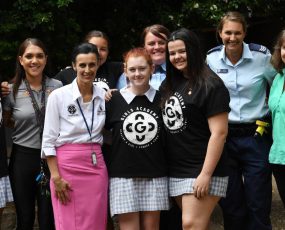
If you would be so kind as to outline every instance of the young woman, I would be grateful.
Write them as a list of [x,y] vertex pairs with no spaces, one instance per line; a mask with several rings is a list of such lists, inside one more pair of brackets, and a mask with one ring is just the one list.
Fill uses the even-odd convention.
[[210,50],[207,55],[207,62],[209,66],[224,82],[229,91],[231,100],[230,103],[231,111],[229,114],[229,134],[227,140],[227,144],[228,156],[230,161],[229,184],[226,199],[222,199],[220,203],[223,210],[225,229],[235,230],[236,229],[252,229],[268,230],[272,228],[270,218],[272,188],[271,187],[271,171],[268,159],[269,150],[271,145],[271,135],[264,134],[260,137],[256,138],[254,135],[257,128],[256,120],[263,119],[267,119],[268,110],[268,106],[266,102],[266,92],[268,85],[272,83],[275,72],[270,64],[271,55],[269,51],[266,47],[256,44],[246,44],[244,40],[246,33],[247,26],[244,18],[239,12],[228,12],[221,20],[216,31],[224,44]]
[[163,119],[166,130],[166,137],[169,173],[169,190],[170,196],[175,198],[182,211],[182,224],[184,230],[191,229],[206,229],[208,225],[212,211],[220,198],[225,196],[226,192],[228,179],[226,175],[224,152],[224,145],[227,133],[227,126],[229,107],[229,95],[227,90],[223,83],[207,66],[204,61],[198,38],[194,33],[184,28],[172,32],[167,44],[167,68],[166,79],[161,86],[163,113]]
[[[150,84],[154,89],[158,90],[161,84],[161,83],[165,78],[166,69],[165,60],[165,55],[167,38],[169,37],[169,30],[165,27],[163,25],[155,24],[150,26],[149,26],[144,29],[141,36],[141,41],[142,45],[147,51],[150,56],[155,67],[154,71],[150,79]],[[127,79],[125,75],[123,74],[120,78],[117,87],[119,90],[127,85]]]
[[90,43],[82,43],[74,48],[72,56],[72,62],[73,68],[77,75],[76,79],[72,83],[54,91],[48,100],[42,148],[42,157],[47,158],[47,162],[51,173],[51,179],[50,183],[55,222],[57,230],[76,230],[74,229],[86,230],[95,229],[102,230],[106,230],[107,214],[107,201],[108,179],[107,171],[101,149],[101,145],[103,141],[102,131],[105,121],[105,111],[104,90],[93,84],[99,64],[99,57],[98,48],[94,45]]
[[35,38],[28,38],[20,45],[16,62],[16,67],[15,82],[12,86],[12,92],[5,98],[4,111],[4,124],[13,129],[12,135],[13,143],[12,152],[10,161],[9,170],[17,217],[17,229],[32,229],[34,224],[35,214],[35,205],[37,199],[39,229],[54,229],[53,217],[50,196],[41,195],[41,186],[37,183],[36,178],[40,172],[41,160],[40,153],[43,127],[44,123],[45,109],[48,96],[55,89],[62,86],[61,82],[50,78],[45,75],[44,71],[47,61],[47,53],[46,49],[41,41]]
[[129,81],[129,86],[114,92],[112,98],[106,105],[106,112],[107,114],[105,127],[112,130],[113,137],[112,150],[110,157],[109,171],[110,181],[110,207],[112,216],[118,215],[119,226],[121,230],[125,230],[129,229],[136,230],[142,229],[149,230],[158,230],[159,226],[160,210],[167,210],[169,206],[168,196],[166,163],[164,153],[163,131],[161,113],[159,106],[160,100],[160,95],[154,88],[149,85],[149,80],[154,68],[151,58],[144,48],[134,48],[126,53],[124,58],[125,66],[125,73]]
[[[107,35],[103,32],[95,30],[91,30],[93,31],[88,32],[84,39],[84,42],[88,42],[93,44],[97,46],[100,58],[99,66],[97,72],[96,77],[94,81],[98,86],[106,90],[115,88],[118,80],[123,71],[123,67],[121,62],[112,62],[108,60],[108,56],[110,51],[110,41]],[[62,81],[63,85],[69,84],[77,77],[75,72],[72,67],[68,67],[60,72],[54,77],[59,80]]]
[[284,95],[285,85],[284,81],[285,73],[285,30],[282,30],[279,35],[277,41],[275,45],[274,50],[271,61],[272,64],[278,73],[277,75],[276,75],[270,90],[269,103],[269,108],[271,111],[272,116],[273,132],[273,143],[270,150],[269,157],[269,161],[271,164],[278,189],[280,196],[285,208],[285,186],[284,182],[285,174],[285,149],[284,145],[285,129],[285,100]]

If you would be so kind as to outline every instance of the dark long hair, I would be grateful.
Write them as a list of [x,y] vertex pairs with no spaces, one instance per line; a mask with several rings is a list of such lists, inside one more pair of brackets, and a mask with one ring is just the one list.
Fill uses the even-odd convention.
[[[22,80],[26,78],[25,71],[23,67],[20,63],[19,58],[21,55],[22,57],[25,52],[26,48],[30,45],[32,45],[40,47],[43,51],[46,56],[47,56],[47,50],[43,43],[43,42],[36,38],[28,38],[24,40],[19,47],[16,59],[16,65],[14,81],[13,94],[13,95],[15,99],[18,92],[19,87],[22,82]],[[44,76],[44,73],[43,74]]]
[[[187,56],[187,59],[188,85],[185,87],[189,89],[196,87],[201,87],[204,83],[205,78],[209,75],[211,71],[209,69],[205,63],[205,59],[203,53],[198,36],[194,32],[189,30],[185,28],[181,28],[171,33],[169,40],[168,38],[168,43],[176,40],[180,40],[184,42]],[[170,97],[173,92],[173,84],[174,82],[184,78],[182,71],[175,68],[172,64],[169,59],[169,51],[167,46],[166,53],[166,79],[165,83],[162,88],[164,96],[162,102],[162,106],[169,97]]]

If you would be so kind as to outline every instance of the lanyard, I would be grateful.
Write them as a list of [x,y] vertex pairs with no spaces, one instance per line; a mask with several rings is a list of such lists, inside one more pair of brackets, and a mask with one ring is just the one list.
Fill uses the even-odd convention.
[[76,100],[82,116],[84,120],[86,127],[90,136],[90,140],[92,140],[92,131],[93,127],[94,115],[94,98],[92,101],[93,106],[92,107],[92,116],[91,127],[89,128],[85,117],[79,102],[78,99]]
[[46,84],[45,77],[43,77],[42,82],[42,93],[41,102],[41,106],[40,108],[35,98],[31,88],[30,85],[26,79],[24,79],[24,82],[27,90],[31,99],[33,108],[34,108],[35,113],[37,122],[40,128],[40,137],[42,138],[43,129],[45,117],[45,98]]

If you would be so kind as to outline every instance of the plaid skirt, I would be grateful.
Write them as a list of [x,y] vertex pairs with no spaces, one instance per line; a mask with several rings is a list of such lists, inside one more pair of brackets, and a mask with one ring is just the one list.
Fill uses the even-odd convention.
[[[185,194],[193,194],[193,186],[196,179],[197,178],[176,178],[170,177],[169,180],[169,192],[171,197],[174,197],[179,196]],[[217,196],[222,197],[226,197],[227,188],[228,182],[228,177],[212,177],[211,180],[209,188],[209,195]]]
[[5,207],[8,202],[12,202],[13,201],[13,197],[11,189],[10,181],[8,176],[0,178],[0,208],[1,208]]
[[146,211],[151,211],[168,210],[170,206],[169,200],[168,185],[168,177],[161,177],[159,178],[110,178],[109,192],[110,200],[110,210],[111,216],[118,214],[129,213],[133,212]]

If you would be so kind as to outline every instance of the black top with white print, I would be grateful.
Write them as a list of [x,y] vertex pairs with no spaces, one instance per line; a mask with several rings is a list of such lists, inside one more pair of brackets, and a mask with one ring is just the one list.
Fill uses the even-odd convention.
[[113,93],[112,99],[106,103],[106,120],[105,127],[108,129],[112,129],[112,147],[111,156],[109,157],[108,168],[110,177],[122,177],[126,178],[143,177],[149,178],[167,176],[165,154],[164,156],[163,129],[163,125],[160,106],[159,108],[160,98],[160,93],[151,87],[143,96],[137,96],[133,94],[125,88]]
[[[173,82],[173,94],[166,102],[163,111],[163,119],[166,129],[166,139],[169,173],[171,177],[186,178],[196,178],[201,171],[205,158],[209,139],[211,134],[209,128],[207,119],[212,116],[221,113],[230,111],[229,104],[230,99],[228,91],[222,81],[216,76],[205,78],[205,85],[198,87],[194,87],[193,89],[187,88],[188,84],[187,80],[184,78],[179,78],[179,82]],[[218,176],[223,176],[226,174],[225,161],[225,153],[223,152],[220,160],[215,170],[213,175]]]

